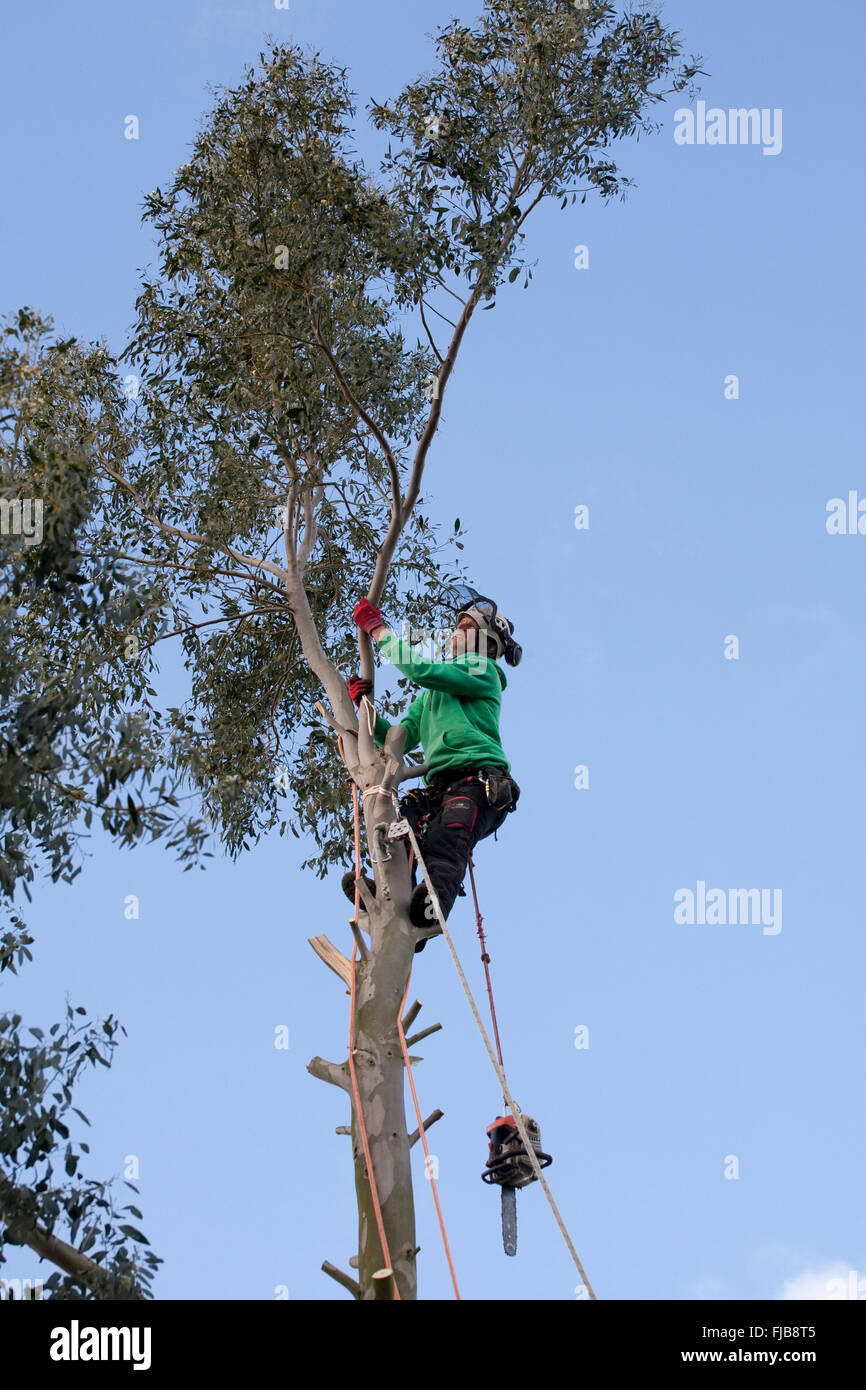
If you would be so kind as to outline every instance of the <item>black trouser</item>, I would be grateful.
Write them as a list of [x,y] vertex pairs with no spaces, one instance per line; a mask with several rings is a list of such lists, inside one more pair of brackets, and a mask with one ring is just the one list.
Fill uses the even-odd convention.
[[[465,876],[469,857],[476,843],[498,830],[509,811],[509,807],[490,807],[483,782],[477,779],[478,769],[450,770],[446,773],[434,775],[426,787],[412,790],[400,801],[403,813],[415,832],[428,873],[438,896],[443,915],[447,919]],[[412,875],[414,884],[420,881],[417,865],[413,860]],[[515,784],[513,806],[520,792]]]

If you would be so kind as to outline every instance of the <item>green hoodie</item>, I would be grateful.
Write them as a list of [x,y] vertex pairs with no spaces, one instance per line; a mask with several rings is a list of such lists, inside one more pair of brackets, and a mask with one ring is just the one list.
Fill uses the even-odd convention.
[[[390,629],[377,644],[387,659],[426,691],[413,700],[400,722],[407,732],[405,752],[409,753],[421,743],[428,768],[425,781],[434,773],[450,767],[511,766],[503,751],[499,733],[501,695],[507,684],[505,673],[493,658],[469,652],[447,661],[428,661]],[[375,742],[381,746],[391,725],[379,714],[375,726]]]

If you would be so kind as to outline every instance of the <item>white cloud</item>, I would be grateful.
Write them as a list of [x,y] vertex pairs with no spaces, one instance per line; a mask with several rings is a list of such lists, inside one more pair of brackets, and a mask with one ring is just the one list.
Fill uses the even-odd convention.
[[273,28],[275,14],[278,18],[292,14],[290,10],[276,11],[272,0],[268,4],[261,0],[251,5],[245,0],[235,3],[220,3],[216,0],[200,0],[187,31],[188,37],[194,39],[210,39],[235,35],[239,33],[250,34],[263,34],[269,25]]
[[719,1277],[711,1274],[701,1276],[691,1284],[688,1293],[684,1295],[687,1299],[700,1301],[723,1300],[729,1297],[723,1282]]
[[785,1281],[778,1298],[782,1300],[819,1300],[866,1299],[866,1272],[853,1268],[841,1259],[813,1268]]

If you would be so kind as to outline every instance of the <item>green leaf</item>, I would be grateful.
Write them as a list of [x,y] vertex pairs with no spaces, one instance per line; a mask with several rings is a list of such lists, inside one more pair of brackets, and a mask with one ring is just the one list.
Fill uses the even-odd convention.
[[149,1245],[150,1243],[144,1235],[134,1227],[130,1225],[123,1224],[119,1226],[119,1230],[133,1240],[141,1244]]

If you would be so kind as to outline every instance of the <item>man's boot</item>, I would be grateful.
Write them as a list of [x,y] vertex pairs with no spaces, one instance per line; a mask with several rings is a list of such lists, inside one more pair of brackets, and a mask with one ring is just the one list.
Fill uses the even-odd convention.
[[438,926],[438,920],[426,883],[422,880],[415,888],[410,899],[409,918],[411,923],[418,928],[429,928]]
[[[355,871],[347,871],[342,878],[341,885],[345,895],[354,907],[355,897]],[[367,874],[362,872],[360,876],[372,896],[376,896],[376,884]],[[359,911],[364,912],[363,899],[359,899]]]
[[425,934],[415,945],[415,953],[421,952],[425,948],[428,938],[443,934],[426,885],[423,881],[416,886],[411,897],[409,915],[410,921],[416,928],[425,930]]

